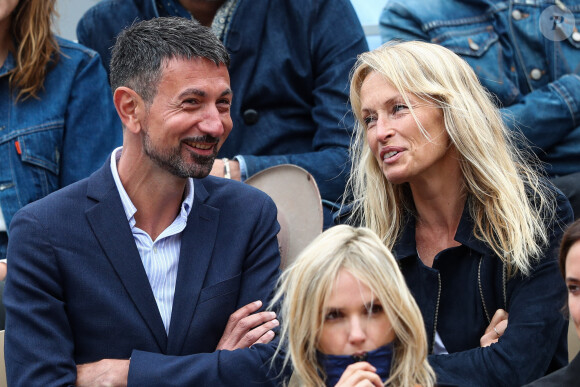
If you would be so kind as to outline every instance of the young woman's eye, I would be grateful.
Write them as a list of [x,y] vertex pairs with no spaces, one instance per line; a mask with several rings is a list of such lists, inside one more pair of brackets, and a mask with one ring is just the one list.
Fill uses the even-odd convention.
[[368,313],[371,315],[383,313],[384,310],[383,309],[382,305],[378,304],[374,304],[369,308]]
[[340,312],[336,310],[331,310],[333,311],[329,311],[325,316],[325,321],[330,321],[335,320],[341,317],[342,316]]
[[569,293],[574,294],[579,294],[580,292],[580,285],[574,284],[570,284],[567,286]]

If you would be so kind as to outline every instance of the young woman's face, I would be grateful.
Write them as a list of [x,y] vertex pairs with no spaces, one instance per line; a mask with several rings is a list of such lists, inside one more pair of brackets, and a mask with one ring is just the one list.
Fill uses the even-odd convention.
[[566,259],[565,270],[566,268],[566,283],[568,290],[568,302],[570,315],[575,325],[577,334],[580,338],[580,241],[576,241],[572,246],[568,252]]
[[345,269],[341,269],[335,281],[328,301],[324,308],[324,317],[323,326],[318,345],[318,350],[325,354],[334,355],[361,355],[393,341],[395,337],[391,324],[379,301],[368,286],[360,281]]

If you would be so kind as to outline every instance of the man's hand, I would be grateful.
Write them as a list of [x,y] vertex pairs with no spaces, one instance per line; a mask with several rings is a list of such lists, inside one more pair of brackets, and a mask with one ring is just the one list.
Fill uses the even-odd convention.
[[364,386],[383,387],[383,384],[380,378],[376,373],[376,369],[369,362],[358,362],[348,366],[343,373],[340,379],[336,385],[336,387],[360,387]]
[[[235,160],[229,160],[230,171],[231,179],[241,181],[241,173],[240,169],[239,162]],[[210,173],[211,175],[219,177],[224,177],[224,163],[222,159],[215,159],[212,169]]]
[[497,343],[499,339],[504,333],[507,328],[508,322],[508,313],[502,309],[498,309],[495,313],[490,323],[486,329],[484,335],[480,339],[480,346],[485,347],[489,346],[494,343]]
[[5,280],[7,272],[7,264],[4,262],[0,262],[0,281],[1,281]]
[[261,307],[262,301],[256,301],[242,307],[232,314],[229,319],[224,332],[217,346],[216,350],[233,350],[241,348],[247,348],[255,344],[260,343],[265,344],[271,341],[275,335],[272,329],[279,325],[275,312],[262,312],[253,314]]
[[81,387],[123,387],[127,386],[130,360],[108,359],[104,359],[99,361],[85,364],[77,365],[77,377],[75,385]]

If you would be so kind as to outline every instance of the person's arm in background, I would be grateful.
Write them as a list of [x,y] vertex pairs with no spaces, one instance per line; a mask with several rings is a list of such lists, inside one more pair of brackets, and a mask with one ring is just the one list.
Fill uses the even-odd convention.
[[97,169],[101,167],[114,148],[122,144],[122,126],[113,103],[111,90],[108,83],[108,79],[100,58],[94,51],[87,49],[83,60],[79,62],[69,95],[64,127],[63,149],[60,161],[59,187],[63,187],[88,176]]
[[305,153],[268,156],[242,155],[248,177],[271,166],[288,163],[297,165],[305,169],[314,176],[323,199],[335,204],[343,193],[347,177],[349,173],[348,148],[354,124],[348,103],[348,91],[349,73],[356,60],[357,55],[368,50],[368,45],[359,20],[350,2],[345,0],[326,0],[313,2],[310,20],[300,21],[308,24],[311,35],[309,51],[303,54],[312,56],[314,83],[313,95],[314,105],[311,112],[313,123],[317,128],[312,143],[311,152]]
[[[566,74],[552,82],[525,95],[520,95],[516,102],[500,109],[504,118],[504,122],[512,129],[521,131],[533,147],[545,150],[560,142],[573,130],[580,126],[580,77],[576,74]],[[382,41],[387,42],[393,40],[418,40],[432,42],[432,36],[425,32],[426,28],[416,14],[401,1],[389,1],[383,11],[380,18],[380,29]]]

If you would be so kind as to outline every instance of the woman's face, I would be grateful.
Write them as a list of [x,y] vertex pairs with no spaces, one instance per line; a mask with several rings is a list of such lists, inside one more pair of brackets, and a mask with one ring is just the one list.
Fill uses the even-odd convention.
[[572,246],[568,252],[566,259],[565,269],[566,277],[566,283],[568,290],[568,304],[571,317],[575,325],[577,334],[580,338],[580,241],[576,241]]
[[318,350],[325,354],[332,355],[361,355],[391,342],[396,338],[390,323],[382,306],[369,287],[360,281],[345,269],[341,269],[336,279],[327,303],[324,308],[323,315],[324,321],[318,344]]
[[19,1],[20,0],[0,0],[0,22],[7,20],[8,20],[11,14],[16,7]]
[[448,170],[449,163],[457,163],[457,159],[450,150],[450,141],[445,126],[442,110],[433,103],[422,100],[409,93],[408,98],[419,121],[430,136],[430,140],[422,133],[401,94],[378,73],[372,72],[364,79],[360,92],[362,118],[366,127],[368,144],[386,178],[394,184],[400,184],[406,182],[412,183],[418,179],[440,178],[445,175],[444,171]]

